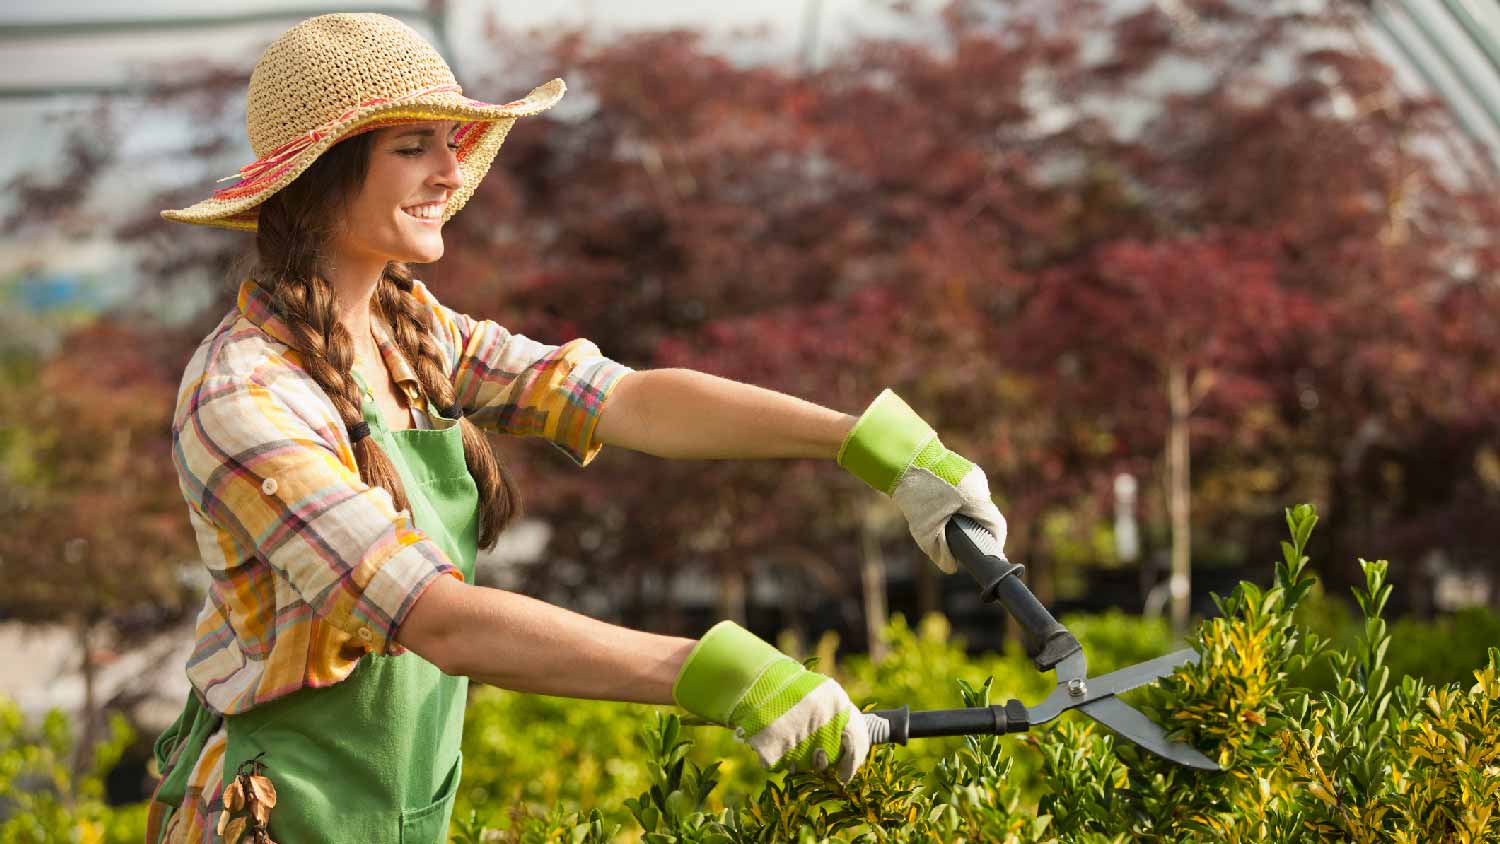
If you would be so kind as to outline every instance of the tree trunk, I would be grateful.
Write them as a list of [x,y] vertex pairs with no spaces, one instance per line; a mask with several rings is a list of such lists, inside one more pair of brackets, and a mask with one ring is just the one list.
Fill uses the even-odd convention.
[[1044,606],[1051,607],[1056,597],[1056,562],[1054,557],[1046,560],[1034,559],[1026,567],[1025,577],[1032,592]]
[[1180,635],[1187,631],[1190,612],[1190,575],[1191,561],[1189,420],[1191,413],[1191,401],[1185,365],[1174,363],[1169,367],[1167,388],[1170,416],[1167,441],[1168,491],[1171,532],[1171,566],[1170,593],[1171,619],[1174,631]]
[[861,578],[863,594],[863,605],[870,659],[877,664],[885,657],[885,648],[881,634],[887,622],[887,613],[885,595],[884,561],[876,528],[867,519],[863,521],[860,529],[862,549]]
[[801,573],[793,570],[791,566],[787,566],[783,569],[780,579],[782,606],[782,623],[783,635],[790,639],[790,645],[799,659],[806,652],[807,638],[807,630],[803,623],[802,596],[805,590]]
[[620,616],[622,625],[639,629],[658,629],[651,616],[654,608],[648,604],[644,582],[644,572],[638,568],[628,574],[628,584],[624,598],[616,609]]
[[681,604],[675,597],[674,585],[679,572],[676,568],[662,574],[663,587],[655,603],[656,611],[665,616],[665,629],[673,635],[686,635],[683,611]]
[[[84,683],[84,704],[75,729],[76,742],[72,764],[73,775],[71,779],[75,789],[82,780],[82,773],[90,768],[94,742],[94,727],[98,710],[96,673],[93,659],[94,625],[87,621],[81,621],[76,633],[81,655],[81,671]],[[76,792],[68,797],[70,803],[79,796]]]
[[913,576],[916,582],[919,618],[940,611],[938,569],[924,553],[918,553],[911,556],[914,568]]
[[721,573],[720,614],[722,618],[729,619],[742,626],[747,626],[746,585],[744,573],[737,569],[729,569]]

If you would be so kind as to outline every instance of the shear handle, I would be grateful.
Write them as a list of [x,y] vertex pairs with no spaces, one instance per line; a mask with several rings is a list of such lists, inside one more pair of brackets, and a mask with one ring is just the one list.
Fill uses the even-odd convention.
[[1003,705],[944,710],[911,711],[907,705],[893,710],[879,710],[864,714],[873,744],[893,743],[905,745],[909,738],[968,735],[1000,735],[1028,730],[1031,725],[1026,707],[1020,701],[1012,699]]
[[1070,655],[1081,651],[1081,646],[1075,637],[1053,617],[1021,580],[1024,567],[1006,560],[995,536],[978,523],[963,515],[956,515],[946,524],[945,533],[950,548],[958,561],[980,585],[982,599],[987,602],[998,602],[1022,625],[1027,654],[1040,671],[1051,670]]

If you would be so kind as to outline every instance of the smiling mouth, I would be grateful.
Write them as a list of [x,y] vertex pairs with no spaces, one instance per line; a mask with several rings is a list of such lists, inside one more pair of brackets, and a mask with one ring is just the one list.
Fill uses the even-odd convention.
[[446,207],[446,203],[427,203],[427,204],[401,209],[403,214],[419,222],[429,224],[440,224],[443,219],[443,213]]

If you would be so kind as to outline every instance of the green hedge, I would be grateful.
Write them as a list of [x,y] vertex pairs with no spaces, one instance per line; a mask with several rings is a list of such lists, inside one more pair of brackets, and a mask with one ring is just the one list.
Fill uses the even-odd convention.
[[[1311,506],[1287,512],[1290,537],[1269,590],[1246,583],[1218,602],[1222,616],[1200,624],[1189,640],[1202,659],[1155,686],[1130,692],[1131,701],[1183,739],[1217,758],[1225,771],[1209,773],[1178,767],[1142,751],[1075,713],[1023,737],[916,742],[908,748],[879,747],[850,786],[813,774],[763,776],[749,766],[749,753],[712,729],[685,731],[675,716],[658,714],[641,733],[644,753],[630,756],[622,726],[604,710],[559,702],[545,733],[523,736],[514,706],[547,706],[542,700],[495,694],[477,698],[466,754],[502,761],[508,770],[474,773],[455,831],[455,841],[569,842],[583,844],[638,838],[650,844],[768,842],[1082,842],[1394,842],[1398,843],[1500,841],[1500,649],[1491,648],[1470,682],[1434,685],[1411,675],[1394,681],[1387,654],[1392,641],[1382,613],[1390,592],[1385,561],[1360,561],[1366,585],[1357,591],[1359,633],[1343,648],[1298,620],[1296,610],[1316,585],[1303,550],[1317,518]],[[953,705],[952,688],[967,705],[987,703],[993,687],[1027,701],[1041,697],[1048,684],[1013,654],[966,660],[937,619],[914,631],[893,625],[892,658],[877,666],[854,657],[836,670],[857,701],[927,707]],[[1083,635],[1095,673],[1171,649],[1165,631],[1118,617],[1069,621]],[[644,758],[644,769],[599,767],[577,754],[600,759]],[[1324,667],[1329,688],[1314,691],[1301,683]],[[500,818],[469,806],[493,806],[497,797],[512,809]],[[640,794],[618,799],[633,779]]]
[[68,718],[54,709],[38,725],[28,726],[14,702],[0,695],[0,844],[140,844],[145,823],[146,802],[118,808],[105,805],[103,779],[135,737],[122,715],[114,714],[110,722],[111,736],[95,747],[89,768],[77,778],[69,771],[74,741]]
[[[650,759],[641,752],[640,725],[654,722],[653,708],[521,694],[486,687],[475,690],[467,712],[464,742],[465,774],[456,817],[495,806],[520,807],[541,815],[559,803],[571,810],[597,806],[609,823],[624,824],[632,819],[623,803],[650,784]],[[883,633],[889,656],[877,666],[862,654],[834,662],[837,637],[824,636],[811,657],[824,671],[832,668],[853,699],[876,708],[906,704],[922,709],[954,707],[959,680],[978,686],[988,678],[1009,697],[1035,701],[1050,691],[1050,675],[1039,674],[1019,650],[970,658],[942,616],[929,616],[914,630],[898,614]],[[1093,674],[1099,674],[1179,648],[1164,621],[1147,621],[1116,612],[1095,616],[1067,616],[1063,620],[1085,645]],[[726,791],[747,795],[759,791],[769,779],[752,752],[721,728],[692,728],[688,733],[695,745],[690,757],[701,764],[723,760],[718,773]],[[926,770],[963,745],[961,738],[917,741],[902,750],[903,758]],[[1037,757],[1028,754],[1017,763],[1030,792],[1035,792]]]
[[[848,788],[819,775],[766,774],[750,750],[721,728],[688,728],[652,707],[559,699],[477,687],[470,701],[464,738],[465,772],[452,829],[455,842],[749,842],[753,841],[998,842],[1210,841],[1215,842],[1472,842],[1500,840],[1500,651],[1478,652],[1463,682],[1432,682],[1409,675],[1443,676],[1474,642],[1495,643],[1500,622],[1484,611],[1427,624],[1401,622],[1394,642],[1380,614],[1390,591],[1384,562],[1364,562],[1359,617],[1349,617],[1318,591],[1302,552],[1316,515],[1305,506],[1287,514],[1292,538],[1270,589],[1244,584],[1220,603],[1221,617],[1201,623],[1189,639],[1203,660],[1152,688],[1131,691],[1128,700],[1227,766],[1225,772],[1208,774],[1172,766],[1123,742],[1082,715],[1069,714],[1031,735],[998,738],[917,740],[903,748],[879,748]],[[99,782],[131,738],[121,721],[88,775],[73,783],[66,775],[67,721],[54,712],[37,729],[25,730],[13,704],[0,703],[0,842],[137,842],[145,806],[105,807]],[[827,636],[807,657],[836,675],[862,705],[934,708],[1013,697],[1035,702],[1051,685],[1017,651],[969,657],[940,616],[910,627],[898,616],[884,633],[890,656],[878,665],[857,654],[835,662],[836,640]],[[1062,619],[1082,639],[1095,675],[1179,648],[1164,624],[1112,613]]]

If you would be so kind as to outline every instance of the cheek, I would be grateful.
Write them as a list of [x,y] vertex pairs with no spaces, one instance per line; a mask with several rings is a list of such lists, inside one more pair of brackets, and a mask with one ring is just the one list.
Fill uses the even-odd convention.
[[393,153],[381,152],[373,155],[366,175],[361,193],[366,210],[373,214],[387,213],[392,209],[398,209],[403,193],[409,190],[410,168],[401,166],[401,157]]
[[400,207],[400,200],[396,195],[391,194],[372,197],[372,201],[366,205],[362,218],[367,224],[390,230],[397,228],[400,224],[400,219],[404,214]]
[[379,151],[372,155],[357,210],[352,216],[368,235],[384,239],[390,237],[406,238],[412,236],[412,229],[406,222],[406,215],[401,209],[402,205],[423,194],[422,185],[428,173],[416,162],[389,151]]

